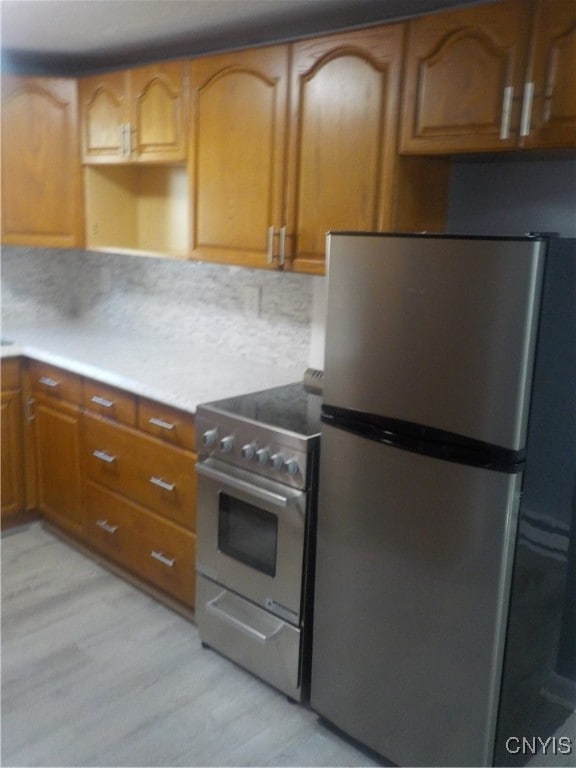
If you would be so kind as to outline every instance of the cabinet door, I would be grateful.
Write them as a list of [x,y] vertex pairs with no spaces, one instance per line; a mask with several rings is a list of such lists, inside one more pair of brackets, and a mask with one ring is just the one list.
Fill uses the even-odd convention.
[[188,62],[176,61],[134,69],[130,72],[131,88],[131,115],[132,136],[131,141],[132,159],[139,161],[176,162],[185,160],[186,155],[186,130],[188,106],[188,81],[187,76]]
[[125,162],[129,159],[126,129],[129,119],[128,84],[128,76],[126,72],[120,71],[80,79],[81,124],[82,132],[82,153],[84,163],[100,163]]
[[24,485],[22,425],[21,395],[19,390],[3,390],[1,394],[1,509],[2,519],[16,514],[24,509]]
[[325,236],[327,231],[353,229],[378,230],[390,226],[394,153],[396,149],[397,102],[404,26],[395,25],[375,29],[336,35],[295,44],[292,67],[290,176],[287,219],[290,269],[322,274],[325,262]]
[[83,244],[83,215],[80,176],[80,160],[78,148],[77,89],[75,81],[61,78],[32,78],[7,76],[3,78],[2,99],[2,241],[6,244],[60,247],[77,247]]
[[191,62],[192,125],[190,151],[190,168],[192,211],[192,258],[257,267],[271,267],[275,265],[272,251],[278,252],[278,237],[274,237],[282,225],[288,70],[288,47],[275,46],[195,60]]
[[[532,96],[531,123],[523,145],[527,147],[576,147],[576,2],[572,0],[540,0],[538,5],[531,72],[528,78],[527,87],[533,90]],[[530,91],[527,92],[526,120],[530,114]]]
[[39,509],[46,517],[73,534],[80,535],[84,532],[84,513],[82,496],[79,409],[75,407],[54,407],[51,402],[38,399],[36,406],[35,421],[37,473],[37,496]]
[[531,16],[531,3],[520,0],[511,0],[419,18],[410,23],[403,103],[401,151],[408,153],[443,153],[489,151],[513,148],[518,145],[521,101],[523,94]]

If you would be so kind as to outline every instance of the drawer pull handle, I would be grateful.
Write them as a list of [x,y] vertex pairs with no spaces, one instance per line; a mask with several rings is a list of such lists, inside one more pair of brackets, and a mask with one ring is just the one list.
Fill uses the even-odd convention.
[[116,461],[116,457],[105,452],[101,450],[94,450],[92,454],[95,458],[110,464]]
[[31,398],[27,398],[25,402],[25,418],[27,422],[32,422],[37,417],[34,411],[35,399]]
[[154,417],[149,418],[149,423],[155,426],[159,427],[163,429],[170,430],[174,429],[175,425],[162,420],[162,419]]
[[60,382],[56,380],[46,376],[41,376],[39,380],[39,383],[46,386],[51,388],[55,388],[59,386]]
[[501,121],[500,138],[502,140],[506,140],[510,138],[510,123],[514,90],[513,86],[506,86],[504,89],[502,111]]
[[175,558],[170,558],[166,557],[163,553],[158,551],[152,550],[150,554],[151,557],[156,560],[171,568],[174,567],[176,560]]
[[175,484],[171,483],[165,481],[160,478],[152,476],[149,480],[150,483],[164,490],[172,492],[174,491],[176,487]]
[[91,397],[91,402],[106,408],[111,408],[115,405],[114,401],[111,401],[99,396],[95,395]]
[[118,525],[110,525],[107,520],[97,520],[96,523],[97,526],[105,531],[110,534],[115,534],[118,529]]

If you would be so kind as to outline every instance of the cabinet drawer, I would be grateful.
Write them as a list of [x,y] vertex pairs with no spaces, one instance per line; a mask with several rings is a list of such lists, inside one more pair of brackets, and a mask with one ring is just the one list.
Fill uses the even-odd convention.
[[195,588],[195,535],[92,483],[87,483],[87,517],[89,541],[96,549],[188,606],[193,607]]
[[136,426],[136,401],[134,396],[122,390],[90,379],[85,379],[83,387],[83,403],[85,409],[130,426]]
[[126,501],[122,502],[119,497],[107,492],[102,488],[88,481],[86,485],[87,539],[90,544],[116,562],[128,562],[129,556],[134,543],[136,520],[130,513],[130,503]]
[[82,384],[80,376],[60,368],[32,360],[29,367],[31,389],[34,394],[48,396],[54,399],[80,405],[82,400]]
[[20,358],[6,358],[1,361],[1,386],[3,391],[20,389],[21,385],[21,379]]
[[195,528],[196,483],[194,455],[162,443],[138,432],[91,415],[85,415],[86,471],[89,478],[192,530]]
[[158,438],[177,446],[191,451],[195,451],[195,423],[193,415],[179,410],[172,407],[147,400],[141,399],[139,404],[138,425],[140,429]]

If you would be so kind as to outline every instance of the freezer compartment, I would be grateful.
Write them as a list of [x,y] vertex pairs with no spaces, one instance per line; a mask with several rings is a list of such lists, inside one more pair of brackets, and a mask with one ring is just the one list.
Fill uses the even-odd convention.
[[423,456],[361,438],[323,424],[318,521],[311,706],[336,726],[399,765],[489,765],[491,761],[501,673],[512,560],[522,475],[494,472]]
[[196,621],[202,642],[211,647],[295,700],[300,701],[302,697],[302,689],[300,683],[300,657],[301,635],[300,630],[198,573],[196,592]]
[[541,240],[343,235],[329,235],[328,303],[323,404],[382,416],[441,430],[516,451],[524,448],[546,241]]

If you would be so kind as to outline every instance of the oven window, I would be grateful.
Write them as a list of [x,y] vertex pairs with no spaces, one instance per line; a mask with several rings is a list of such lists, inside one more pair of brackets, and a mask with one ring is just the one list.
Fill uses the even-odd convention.
[[276,566],[277,540],[277,517],[271,513],[221,492],[219,506],[218,546],[220,551],[270,576],[275,576]]

